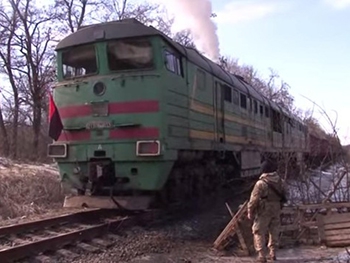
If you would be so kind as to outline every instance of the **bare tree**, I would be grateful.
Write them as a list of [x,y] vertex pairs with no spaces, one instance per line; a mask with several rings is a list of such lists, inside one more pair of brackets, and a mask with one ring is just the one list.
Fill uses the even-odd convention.
[[58,30],[62,33],[71,33],[76,31],[80,29],[87,18],[91,18],[91,15],[99,8],[92,9],[88,7],[91,7],[101,5],[102,1],[77,0],[55,0],[54,10],[56,10],[55,18],[57,18],[57,22],[63,26]]
[[[281,80],[279,76],[274,70],[270,69],[270,75],[268,81],[266,81],[260,77],[257,71],[253,66],[249,65],[238,65],[238,59],[222,56],[220,59],[220,64],[222,68],[231,73],[239,75],[243,77],[245,81],[259,91],[266,97],[281,106],[290,111],[295,111],[294,104],[294,100],[293,96],[289,92],[290,87],[285,81]],[[281,84],[276,84],[278,80]]]
[[21,75],[24,76],[18,84],[26,84],[27,86],[25,95],[29,93],[30,100],[25,102],[33,109],[33,119],[32,123],[34,136],[33,141],[33,145],[34,151],[38,152],[40,134],[41,130],[43,109],[45,104],[46,98],[47,88],[52,78],[52,62],[54,58],[54,54],[50,46],[53,37],[50,23],[52,20],[50,13],[43,9],[39,9],[32,5],[33,1],[29,0],[23,5],[13,5],[17,12],[22,25],[22,35],[18,36],[20,52],[27,65],[25,72],[21,72]]
[[157,16],[152,24],[156,29],[160,31],[167,36],[171,38],[173,35],[171,29],[175,19],[174,17],[171,17],[171,19],[165,10],[162,16]]
[[276,86],[276,80],[280,78],[278,74],[272,69],[270,67],[270,75],[269,80],[264,91],[264,95],[281,106],[288,110],[292,110],[293,108],[294,99],[292,95],[288,92],[290,87],[287,83],[282,80],[280,80],[280,84]]
[[109,21],[126,19],[130,18],[134,18],[145,24],[150,24],[159,20],[157,18],[163,11],[158,4],[152,4],[148,2],[141,3],[137,3],[131,0],[102,0],[105,8],[103,17],[104,21]]
[[[14,9],[9,6],[5,5],[1,2],[0,15],[0,26],[1,30],[0,37],[0,47],[1,69],[0,73],[5,74],[10,84],[12,90],[12,94],[14,109],[13,109],[11,149],[11,156],[16,159],[17,155],[17,146],[18,124],[20,103],[19,92],[17,86],[16,79],[16,74],[19,70],[18,64],[16,58],[16,56],[13,51],[13,45],[15,41],[16,37],[16,31],[20,28],[18,13]],[[10,2],[16,5],[19,5],[20,0]]]
[[51,79],[51,64],[53,57],[50,44],[52,39],[51,24],[52,18],[49,11],[42,8],[37,8],[34,0],[9,0],[10,6],[4,6],[0,15],[0,22],[6,36],[1,40],[0,56],[3,66],[3,73],[5,73],[12,88],[13,106],[13,122],[11,126],[13,131],[12,152],[13,157],[16,158],[17,154],[17,147],[18,129],[21,111],[21,105],[28,110],[30,108],[30,115],[22,120],[28,124],[32,124],[33,132],[33,143],[32,143],[34,155],[38,154],[39,141],[41,132],[43,108],[45,107],[46,93],[46,88]]
[[7,157],[8,156],[10,155],[10,148],[8,136],[7,130],[6,128],[1,105],[0,106],[0,139],[1,151],[3,155]]
[[173,37],[173,40],[179,43],[184,46],[192,48],[197,49],[193,39],[193,37],[190,31],[191,30],[182,30],[182,31],[175,33]]

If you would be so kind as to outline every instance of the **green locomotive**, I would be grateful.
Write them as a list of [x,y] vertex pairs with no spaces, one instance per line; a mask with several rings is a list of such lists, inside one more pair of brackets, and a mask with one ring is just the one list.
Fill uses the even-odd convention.
[[178,44],[154,28],[146,26],[134,19],[123,20],[86,26],[63,39],[57,46],[57,68],[58,82],[54,89],[54,97],[63,125],[63,130],[58,140],[49,146],[48,155],[57,161],[63,185],[71,191],[64,205],[68,207],[86,205],[92,207],[142,209],[149,207],[156,201],[164,203],[182,201],[205,195],[217,189],[225,182],[235,177],[250,177],[258,174],[262,158],[266,153],[275,154],[290,152],[300,161],[308,150],[307,130],[301,121],[264,97],[240,77],[226,72],[218,65],[200,54],[195,50]]

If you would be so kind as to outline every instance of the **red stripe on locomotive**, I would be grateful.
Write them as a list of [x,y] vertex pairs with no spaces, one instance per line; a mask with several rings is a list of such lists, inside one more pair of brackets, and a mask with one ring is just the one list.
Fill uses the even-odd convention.
[[[110,130],[109,139],[136,139],[143,138],[141,139],[158,138],[159,136],[159,129],[155,127],[130,127],[126,128],[122,128],[118,129]],[[87,130],[83,130],[85,131],[63,131],[61,135],[58,140],[59,141],[77,141],[90,140],[91,138],[91,131]]]
[[[144,113],[159,112],[159,101],[153,100],[141,100],[143,101],[120,102],[113,102],[109,103],[109,114],[137,113]],[[82,117],[92,115],[91,105],[77,105],[75,106],[68,106],[59,108],[59,112],[62,119]]]
[[155,127],[132,127],[128,128],[125,128],[113,130],[110,131],[110,138],[113,139],[129,139],[134,138],[132,139],[141,138],[158,138],[159,136],[159,129]]

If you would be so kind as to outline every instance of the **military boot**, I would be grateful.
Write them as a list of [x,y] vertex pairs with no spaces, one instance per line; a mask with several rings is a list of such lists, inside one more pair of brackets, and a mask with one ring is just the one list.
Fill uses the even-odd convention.
[[257,262],[262,263],[266,263],[267,261],[265,255],[262,251],[259,251],[258,254]]
[[275,250],[274,249],[270,249],[269,258],[269,259],[273,261],[277,260],[276,257]]

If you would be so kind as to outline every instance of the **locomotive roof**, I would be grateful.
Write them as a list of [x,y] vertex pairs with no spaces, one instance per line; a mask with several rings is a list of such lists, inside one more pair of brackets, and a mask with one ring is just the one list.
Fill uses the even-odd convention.
[[60,41],[56,47],[56,51],[57,50],[79,45],[93,43],[97,41],[103,41],[108,40],[125,38],[132,37],[139,37],[146,36],[159,35],[160,32],[154,28],[146,26],[135,19],[124,19],[126,20],[115,21],[103,23],[87,25],[82,27],[77,31],[69,35]]
[[[181,53],[194,63],[227,83],[248,94],[252,97],[270,105],[274,109],[282,112],[291,118],[293,115],[283,110],[275,103],[264,97],[261,93],[244,81],[243,77],[231,74],[224,70],[217,64],[202,55],[196,50],[192,48],[185,47],[176,42],[152,26],[147,26],[135,19],[125,19],[123,20],[115,21],[84,26],[77,31],[69,35],[59,42],[55,50],[59,50],[74,46],[85,44],[93,43],[97,41],[102,41],[125,38],[153,36],[157,35],[161,36]],[[297,119],[295,116],[292,117]]]

